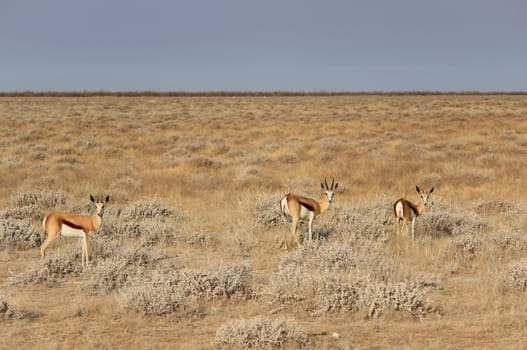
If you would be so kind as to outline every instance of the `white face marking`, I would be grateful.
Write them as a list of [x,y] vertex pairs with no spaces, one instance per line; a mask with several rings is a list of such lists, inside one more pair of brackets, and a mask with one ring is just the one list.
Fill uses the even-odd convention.
[[103,216],[105,207],[105,203],[98,202],[93,204],[95,204],[96,212],[96,214],[101,217]]
[[420,196],[422,201],[426,206],[428,199],[428,195],[425,193],[420,193]]
[[103,216],[106,203],[109,201],[109,196],[106,197],[105,202],[95,202],[95,199],[90,194],[90,198],[91,202],[95,205],[97,215],[101,217]]
[[419,192],[420,197],[424,205],[426,205],[428,202],[429,197],[432,192],[434,188],[432,188],[429,192],[425,192],[423,191]]
[[334,193],[332,190],[327,190],[326,189],[325,194],[329,202],[332,202],[333,197]]

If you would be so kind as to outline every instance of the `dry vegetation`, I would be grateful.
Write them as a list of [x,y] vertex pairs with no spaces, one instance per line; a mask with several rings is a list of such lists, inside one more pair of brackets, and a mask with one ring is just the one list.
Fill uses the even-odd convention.
[[[120,96],[0,96],[0,315],[2,348],[77,349],[110,348],[201,349],[224,348],[393,349],[523,348],[525,342],[527,275],[526,197],[527,99],[524,95],[359,95],[273,96]],[[80,267],[80,240],[59,238],[50,246],[48,258],[40,262],[38,248],[44,239],[41,220],[50,209],[89,213],[89,194],[111,197],[101,229],[91,235],[92,264],[86,271]],[[331,208],[314,222],[316,240],[288,253],[278,246],[289,225],[279,214],[278,199],[289,190],[312,197],[320,197],[319,180],[333,175],[340,183]],[[423,216],[417,220],[415,245],[393,236],[392,202],[401,196],[416,201],[415,185],[437,187]]]

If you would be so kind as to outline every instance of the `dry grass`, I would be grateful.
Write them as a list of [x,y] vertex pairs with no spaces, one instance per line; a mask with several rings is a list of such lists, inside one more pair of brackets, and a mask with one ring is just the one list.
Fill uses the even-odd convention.
[[[527,284],[525,218],[527,191],[526,165],[527,101],[523,95],[399,95],[193,96],[119,95],[108,96],[0,96],[0,220],[0,283],[7,298],[0,297],[0,317],[5,348],[178,348],[182,349],[243,348],[376,348],[380,349],[521,348],[527,341],[524,331],[527,313],[524,301]],[[80,268],[80,241],[61,237],[50,246],[48,259],[40,262],[38,248],[43,239],[41,220],[50,209],[88,214],[89,195],[111,197],[101,229],[91,235],[92,263],[89,269]],[[329,210],[314,222],[315,240],[289,253],[279,248],[280,239],[290,224],[279,214],[279,197],[290,191],[313,197],[321,196],[319,181],[332,175],[341,183]],[[415,245],[396,235],[390,205],[401,196],[417,201],[414,186],[437,187],[423,216],[417,219]],[[298,228],[303,238],[307,229],[305,223]]]

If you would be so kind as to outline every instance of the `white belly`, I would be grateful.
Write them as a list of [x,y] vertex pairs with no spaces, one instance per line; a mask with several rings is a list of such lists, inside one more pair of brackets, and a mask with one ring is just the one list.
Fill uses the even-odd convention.
[[84,238],[84,231],[80,229],[76,229],[68,226],[66,225],[62,225],[61,230],[61,235],[67,237],[75,237]]
[[309,217],[309,216],[311,212],[305,208],[306,207],[301,206],[300,211],[300,217],[301,219],[305,219],[305,218]]

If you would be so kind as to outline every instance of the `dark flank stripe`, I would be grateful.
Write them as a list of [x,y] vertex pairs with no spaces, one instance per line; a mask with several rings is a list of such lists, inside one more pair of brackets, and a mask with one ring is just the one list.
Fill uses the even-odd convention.
[[301,206],[302,206],[309,210],[310,211],[315,211],[315,208],[308,203],[302,202],[300,202]]
[[418,210],[416,205],[408,201],[408,204],[410,208],[413,212],[415,216],[418,216],[419,214]]
[[62,223],[70,227],[71,228],[82,230],[83,230],[83,227],[79,225],[75,225],[77,224],[70,222],[72,221],[64,220],[63,218]]

